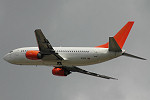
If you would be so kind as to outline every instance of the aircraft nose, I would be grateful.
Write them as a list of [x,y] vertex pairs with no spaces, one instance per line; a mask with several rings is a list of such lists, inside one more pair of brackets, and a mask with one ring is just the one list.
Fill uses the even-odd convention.
[[6,61],[9,62],[11,62],[11,57],[9,53],[7,54],[2,58]]

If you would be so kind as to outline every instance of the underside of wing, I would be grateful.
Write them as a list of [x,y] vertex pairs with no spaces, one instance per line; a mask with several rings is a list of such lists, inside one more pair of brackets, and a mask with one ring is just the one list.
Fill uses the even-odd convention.
[[75,66],[71,67],[63,66],[63,68],[69,71],[74,72],[78,72],[84,74],[91,75],[97,77],[108,79],[111,79],[118,80],[118,79],[111,77],[103,75],[98,74],[93,72],[90,72],[82,69]]
[[43,56],[44,57],[48,57],[49,59],[62,60],[64,59],[57,53],[55,51],[48,40],[47,40],[41,30],[42,29],[36,29],[35,32],[35,34],[38,45],[40,52]]

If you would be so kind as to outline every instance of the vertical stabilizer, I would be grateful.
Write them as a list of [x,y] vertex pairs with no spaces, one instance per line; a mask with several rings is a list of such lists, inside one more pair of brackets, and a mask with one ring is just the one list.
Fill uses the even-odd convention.
[[[115,40],[121,49],[122,49],[123,46],[125,42],[132,27],[134,23],[134,21],[129,21],[116,35],[114,37]],[[108,43],[98,46],[95,47],[108,48],[109,48],[109,42],[107,42]]]
[[115,40],[114,37],[109,37],[109,51],[116,52],[122,52],[121,48],[119,46]]
[[122,50],[122,48],[125,42],[132,27],[134,23],[133,21],[129,21],[116,35],[114,37],[116,41]]

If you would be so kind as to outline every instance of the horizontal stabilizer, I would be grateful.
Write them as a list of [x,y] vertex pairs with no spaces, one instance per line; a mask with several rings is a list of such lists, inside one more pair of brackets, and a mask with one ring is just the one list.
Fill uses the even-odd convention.
[[140,57],[130,54],[126,53],[121,54],[128,57],[130,57],[135,58],[143,60],[147,60],[147,59]]
[[109,37],[109,51],[117,52],[121,52],[122,50],[121,49],[114,38],[115,37]]

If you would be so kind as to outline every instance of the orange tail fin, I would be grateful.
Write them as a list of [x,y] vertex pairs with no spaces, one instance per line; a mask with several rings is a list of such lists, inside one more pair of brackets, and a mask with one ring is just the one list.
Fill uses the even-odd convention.
[[[125,42],[132,27],[134,23],[134,21],[130,21],[117,33],[114,37],[114,38],[121,49],[122,49],[123,46]],[[105,48],[109,48],[109,42],[106,42],[108,43],[98,46],[95,47]]]

